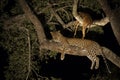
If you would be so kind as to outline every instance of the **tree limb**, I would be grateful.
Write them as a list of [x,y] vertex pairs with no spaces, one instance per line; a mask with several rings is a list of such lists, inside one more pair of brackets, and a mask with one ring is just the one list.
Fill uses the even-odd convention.
[[37,17],[36,17],[29,7],[25,0],[18,0],[22,8],[26,15],[31,21],[35,26],[34,27],[37,33],[39,44],[40,44],[45,41],[43,40],[46,40],[46,38],[43,27],[41,23]]
[[100,4],[102,8],[106,14],[110,21],[113,32],[120,46],[120,24],[119,26],[120,18],[120,14],[119,16],[120,12],[120,8],[119,10],[111,10],[110,6],[108,4],[107,0],[98,0],[98,1]]
[[[118,56],[113,52],[109,49],[105,47],[103,47],[101,46],[104,56],[105,54],[105,58],[106,58],[118,67],[120,68],[120,57]],[[64,48],[63,50],[61,46],[63,46],[63,44],[59,42],[59,43],[52,41],[47,41],[43,43],[42,42],[41,48],[44,49],[45,49],[58,52],[61,53],[63,52]],[[68,49],[64,51],[66,53],[64,54],[79,56],[88,56],[88,53],[87,52],[83,52],[82,49],[78,48],[80,47],[74,46],[69,45],[67,48]],[[96,54],[99,55],[101,54]]]
[[[60,48],[64,45],[62,43],[58,43],[53,41],[47,41],[41,44],[41,46],[42,49],[47,49],[53,51],[54,51],[62,53],[63,51],[65,49]],[[75,46],[70,46],[70,45],[66,48],[70,50],[66,50],[64,51],[66,54],[73,55],[82,56],[86,56],[88,54],[86,53],[82,53],[80,48]]]
[[81,24],[83,23],[82,18],[78,13],[77,9],[78,1],[79,0],[74,0],[73,6],[73,10],[72,13],[76,20],[79,21],[80,25]]
[[94,20],[92,25],[89,27],[94,27],[94,25],[105,26],[108,22],[109,24],[109,20],[108,17],[104,17],[106,18],[103,18],[99,20]]
[[[95,20],[94,19],[93,24],[91,24],[89,28],[92,28],[97,26],[101,26],[102,27],[106,25],[109,21],[108,17],[104,17],[106,18],[103,18],[99,20]],[[73,26],[76,22],[77,21],[72,21],[64,25],[65,27],[63,28],[67,28]],[[79,26],[82,26],[80,23]]]

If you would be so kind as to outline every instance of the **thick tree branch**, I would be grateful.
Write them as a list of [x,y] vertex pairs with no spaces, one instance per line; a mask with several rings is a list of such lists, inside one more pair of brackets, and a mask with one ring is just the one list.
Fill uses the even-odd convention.
[[39,20],[34,14],[31,10],[27,3],[26,4],[25,0],[19,0],[19,2],[22,8],[26,15],[31,21],[35,26],[34,27],[37,33],[39,44],[40,44],[45,41],[43,40],[46,40],[46,37],[41,23]]
[[[41,45],[41,48],[50,50],[62,53],[64,49],[63,50],[61,46],[63,46],[63,44],[62,43],[58,43],[53,41],[47,41],[45,42]],[[79,47],[75,46],[70,46],[70,45],[66,48],[70,50],[66,50],[64,51],[66,54],[80,56],[86,56],[88,53],[83,52],[85,53],[81,52],[81,49]]]
[[[104,54],[106,59],[107,59],[117,66],[118,67],[120,68],[120,57],[119,57],[113,52],[109,49],[105,47],[103,47],[101,46],[103,53]],[[61,46],[63,46],[63,44],[62,43],[58,43],[53,41],[47,41],[43,43],[42,42],[41,48],[44,49],[45,49],[58,52],[61,53],[63,52],[64,48],[63,50]],[[68,49],[64,51],[66,53],[64,54],[79,56],[88,56],[89,54],[89,53],[81,51],[83,50],[76,46],[72,46],[70,45],[66,48]],[[101,54],[96,54],[99,55]]]
[[117,40],[120,46],[120,25],[119,24],[120,20],[120,16],[119,13],[120,15],[120,10],[111,10],[110,6],[108,4],[107,0],[98,0],[98,1],[100,4],[102,8],[106,14],[110,21],[112,29],[113,29],[113,33],[114,33]]
[[104,17],[106,18],[103,18],[99,20],[94,20],[92,25],[89,27],[94,27],[94,25],[105,26],[108,22],[109,24],[109,20],[108,17]]
[[[103,18],[99,20],[95,20],[94,19],[93,24],[90,25],[90,29],[91,28],[98,26],[104,27],[109,21],[108,17],[104,17],[106,18]],[[70,22],[66,24],[65,23],[65,28],[67,28],[73,26],[76,22],[77,21],[72,21]],[[80,23],[79,26],[82,26]]]
[[73,7],[73,12],[72,13],[76,20],[79,21],[80,24],[82,24],[83,20],[82,22],[82,17],[79,15],[77,10],[78,0],[74,0]]

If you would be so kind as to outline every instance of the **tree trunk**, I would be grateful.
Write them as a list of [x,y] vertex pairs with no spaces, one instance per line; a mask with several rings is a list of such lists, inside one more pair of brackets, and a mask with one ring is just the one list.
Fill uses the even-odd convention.
[[31,21],[35,26],[34,27],[37,33],[39,45],[40,44],[43,42],[45,42],[43,41],[47,39],[46,38],[42,24],[39,20],[34,14],[31,10],[29,6],[28,5],[25,0],[19,0],[19,2],[22,8],[26,15]]
[[98,1],[100,4],[102,8],[106,14],[110,21],[113,32],[120,46],[120,17],[119,13],[120,15],[120,10],[111,10],[110,6],[108,4],[107,0],[98,0]]

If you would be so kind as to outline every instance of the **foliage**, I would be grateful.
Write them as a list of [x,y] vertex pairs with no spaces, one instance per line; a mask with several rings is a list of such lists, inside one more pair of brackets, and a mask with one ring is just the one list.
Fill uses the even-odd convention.
[[[7,50],[8,50],[8,54],[9,58],[8,65],[10,65],[6,67],[5,76],[6,80],[12,80],[19,79],[23,80],[26,79],[26,78],[28,74],[28,67],[29,69],[28,65],[31,64],[30,66],[31,66],[29,77],[29,78],[34,79],[35,76],[33,75],[40,76],[38,75],[41,65],[40,67],[41,58],[39,56],[39,45],[37,39],[36,33],[34,29],[33,24],[31,24],[31,22],[27,20],[23,20],[23,22],[19,23],[17,21],[12,24],[5,26],[2,24],[2,20],[1,23],[1,27],[0,31],[1,29],[0,38],[1,38],[0,41],[0,45]],[[48,51],[50,52],[46,51],[48,52],[44,52],[45,54],[41,56],[44,56],[44,60],[49,58],[47,54],[51,55],[49,56],[51,57],[55,56],[54,52]],[[29,45],[28,36],[30,39],[30,47],[31,45],[30,50],[31,48],[30,57],[31,57],[30,60],[31,61],[29,64]],[[45,77],[41,77],[39,78],[43,78]]]
[[[8,71],[4,73],[7,75],[5,75],[7,80],[12,79],[16,79],[22,77],[20,78],[24,78],[26,76],[22,74],[27,71],[25,69],[26,65],[22,65],[25,64],[27,59],[24,59],[28,57],[24,55],[26,54],[22,54],[24,53],[22,52],[27,53],[27,47],[26,49],[27,45],[23,46],[23,43],[27,43],[25,42],[25,38],[23,37],[19,37],[23,35],[18,34],[17,35],[15,30],[14,32],[14,28],[11,32],[11,30],[7,31],[4,31],[1,36],[2,36],[1,44],[4,48],[8,49],[8,54],[9,52],[8,56],[9,54],[9,61],[8,65],[9,63]],[[21,73],[23,77],[20,76]],[[12,77],[11,77],[12,75],[16,75]]]
[[[27,74],[28,60],[28,54],[29,56],[28,49],[29,49],[28,44],[28,40],[27,38],[28,36],[26,31],[27,27],[30,27],[28,26],[32,24],[27,24],[26,29],[23,27],[19,27],[21,26],[15,25],[7,26],[7,29],[2,31],[1,36],[0,34],[1,39],[0,43],[6,50],[7,48],[9,55],[8,53],[9,57],[9,61],[8,65],[9,63],[8,70],[4,73],[7,75],[5,75],[7,80],[12,79],[12,80],[15,79],[26,79],[24,78],[28,75],[24,75]],[[36,39],[35,36],[35,31],[30,30],[32,31],[29,32],[33,34],[31,36],[30,34],[31,45],[33,45],[34,43],[38,43],[34,40]],[[31,56],[33,59],[36,54],[35,52],[33,55],[33,52],[37,50],[35,47],[37,45],[34,45],[31,54],[32,52],[32,56]],[[36,62],[33,63],[36,64]]]

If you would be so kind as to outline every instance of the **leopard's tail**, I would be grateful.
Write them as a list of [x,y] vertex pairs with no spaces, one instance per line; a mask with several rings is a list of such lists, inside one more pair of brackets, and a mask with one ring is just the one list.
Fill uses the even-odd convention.
[[117,66],[118,67],[120,68],[120,57],[119,57],[113,52],[109,49],[105,47],[101,47],[102,49],[102,51],[106,59],[107,59]]

